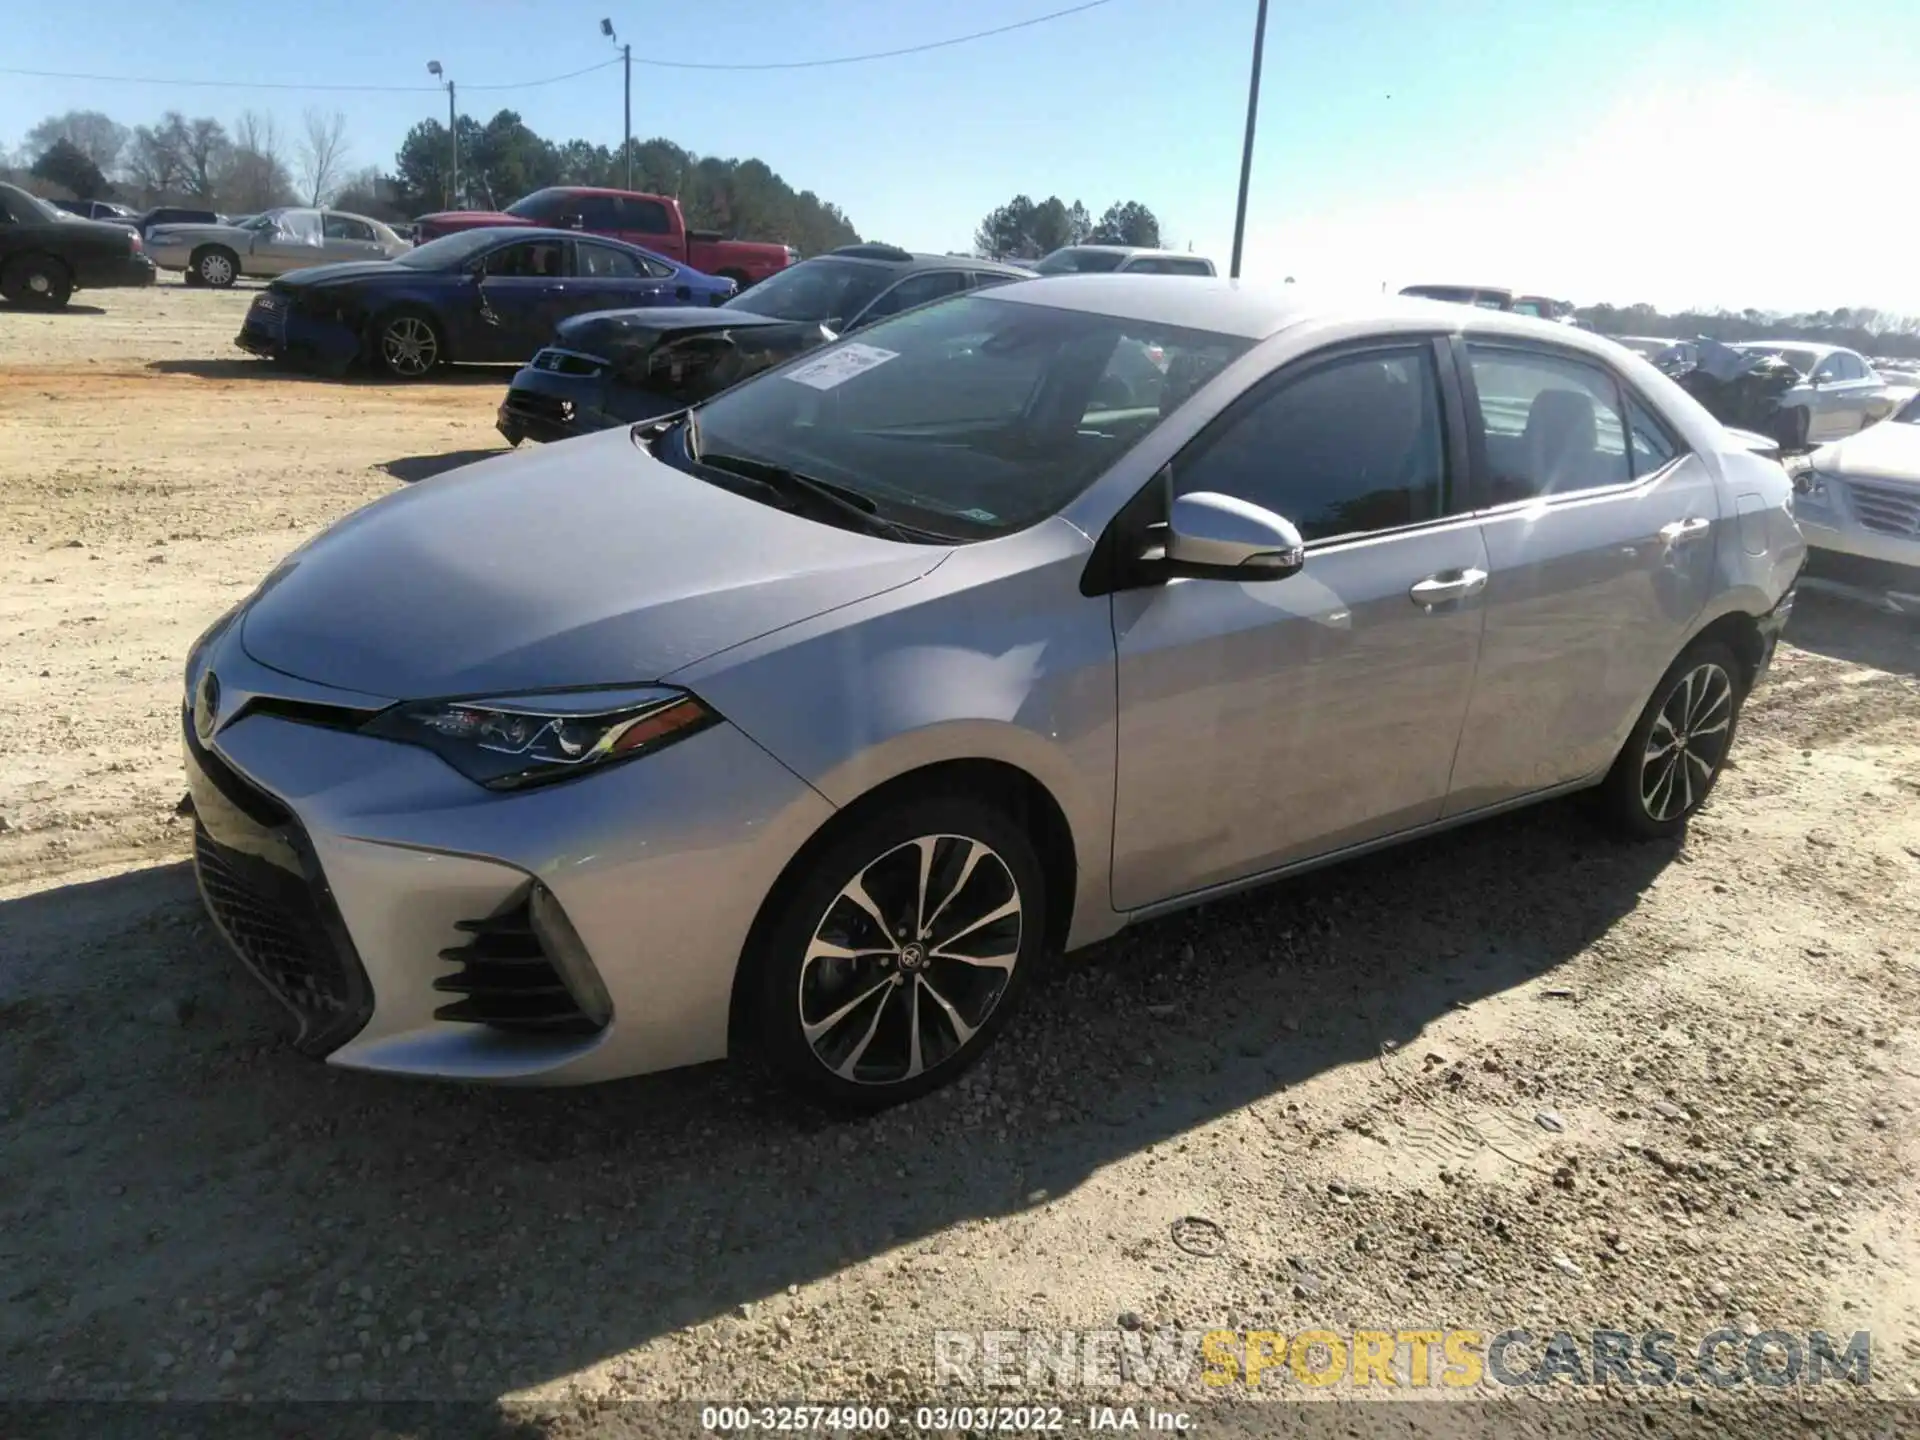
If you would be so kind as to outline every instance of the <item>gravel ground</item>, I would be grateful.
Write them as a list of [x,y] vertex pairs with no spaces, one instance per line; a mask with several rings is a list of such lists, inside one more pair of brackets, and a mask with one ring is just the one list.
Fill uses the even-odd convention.
[[[1055,966],[989,1060],[961,1086],[886,1116],[849,1123],[810,1111],[724,1065],[579,1091],[508,1092],[401,1083],[329,1071],[283,1046],[277,1012],[208,930],[191,885],[175,733],[179,661],[193,635],[306,535],[394,485],[494,449],[498,374],[414,387],[304,381],[238,357],[229,344],[248,296],[164,285],[41,316],[0,309],[0,1189],[0,1400],[166,1397],[522,1399],[565,1407],[598,1398],[929,1398],[935,1329],[1457,1328],[1558,1330],[1870,1329],[1876,1394],[1920,1395],[1916,1140],[1920,1138],[1920,637],[1910,624],[1809,597],[1745,723],[1734,766],[1682,847],[1617,845],[1559,803],[1134,931]],[[1093,1395],[1041,1380],[1001,1399],[1214,1401],[1194,1379]]]

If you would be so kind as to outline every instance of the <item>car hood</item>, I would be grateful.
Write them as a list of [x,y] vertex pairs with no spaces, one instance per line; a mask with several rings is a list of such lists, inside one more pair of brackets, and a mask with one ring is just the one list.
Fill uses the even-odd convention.
[[738,308],[703,306],[647,307],[590,312],[562,320],[556,328],[556,339],[563,347],[615,359],[615,353],[638,345],[644,348],[664,337],[738,329],[759,329],[789,325],[805,327],[810,323],[777,320]]
[[719,651],[919,578],[949,552],[838,529],[747,499],[656,461],[621,428],[564,443],[491,459],[420,482],[361,509],[289,556],[248,603],[240,633],[252,658],[284,673],[326,685],[399,699],[522,693],[540,689],[653,682]]
[[1844,477],[1855,477],[1910,484],[1920,488],[1920,423],[1882,420],[1840,441],[1822,447],[1812,455],[1813,468]]
[[417,277],[430,273],[413,267],[401,266],[392,261],[351,261],[312,266],[290,272],[276,279],[269,288],[276,289],[298,289],[331,283],[372,279]]
[[620,385],[659,397],[669,407],[692,404],[825,342],[830,337],[818,322],[774,320],[746,310],[723,307],[665,307],[588,313],[562,322],[556,329],[556,346],[607,360],[612,379]]

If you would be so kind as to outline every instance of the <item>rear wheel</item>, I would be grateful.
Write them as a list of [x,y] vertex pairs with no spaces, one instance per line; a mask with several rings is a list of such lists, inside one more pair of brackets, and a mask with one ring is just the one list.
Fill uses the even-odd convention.
[[374,349],[376,361],[388,373],[398,378],[409,380],[423,378],[445,359],[443,338],[436,324],[424,314],[408,311],[385,317],[377,326]]
[[71,274],[62,262],[50,255],[27,255],[14,258],[0,275],[0,292],[13,304],[26,308],[56,309],[64,307],[70,299],[73,288]]
[[868,1109],[898,1103],[945,1084],[977,1059],[1011,1015],[1038,962],[1045,935],[1044,876],[1026,831],[999,808],[957,794],[933,794],[874,811],[851,824],[806,862],[806,871],[757,930],[752,995],[754,1028],[767,1058],[801,1087],[835,1104]]
[[1711,793],[1730,752],[1745,691],[1745,671],[1730,648],[1717,640],[1703,640],[1688,648],[1663,677],[1603,784],[1600,796],[1611,821],[1627,834],[1641,838],[1664,838],[1679,834]]
[[230,288],[239,276],[240,268],[237,256],[231,251],[219,246],[208,246],[195,253],[191,260],[191,272],[201,283],[214,288]]

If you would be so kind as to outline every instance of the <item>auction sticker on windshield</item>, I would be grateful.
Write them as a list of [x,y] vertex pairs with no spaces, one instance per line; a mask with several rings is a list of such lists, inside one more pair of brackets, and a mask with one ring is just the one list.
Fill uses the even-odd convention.
[[858,375],[896,358],[897,352],[855,342],[848,344],[785,373],[786,378],[822,391],[833,389]]

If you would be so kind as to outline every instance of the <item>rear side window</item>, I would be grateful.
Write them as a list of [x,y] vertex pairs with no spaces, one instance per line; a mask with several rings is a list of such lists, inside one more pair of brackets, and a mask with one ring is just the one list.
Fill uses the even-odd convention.
[[617,202],[620,220],[618,228],[624,231],[662,235],[672,233],[667,208],[657,200],[623,198]]
[[608,246],[581,243],[575,247],[580,276],[591,278],[638,278],[641,272],[639,264],[633,256]]
[[1185,456],[1173,462],[1177,493],[1216,492],[1244,498],[1290,520],[1309,542],[1391,529],[1442,517],[1447,505],[1445,444],[1431,349],[1420,346],[1369,352],[1333,360],[1239,403]]
[[1468,351],[1484,434],[1492,504],[1497,505],[1631,483],[1633,477],[1615,383],[1608,371],[1587,362],[1543,352],[1469,344]]

